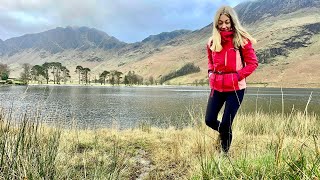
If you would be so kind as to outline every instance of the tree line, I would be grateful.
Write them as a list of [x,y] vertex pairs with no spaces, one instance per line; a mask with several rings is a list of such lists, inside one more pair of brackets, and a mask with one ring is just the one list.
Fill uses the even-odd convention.
[[[55,84],[59,84],[62,82],[66,83],[67,81],[71,79],[70,70],[58,62],[45,62],[44,64],[40,65],[31,66],[30,64],[22,64],[23,71],[20,75],[20,79],[27,85],[30,81],[34,81],[42,84],[42,80],[46,79],[46,83],[52,82]],[[78,76],[78,84],[90,84],[91,82],[103,84],[119,85],[123,83],[123,84],[128,85],[137,85],[148,84],[153,85],[155,82],[152,76],[149,77],[149,82],[144,82],[143,77],[137,74],[133,71],[129,71],[124,77],[121,76],[125,75],[122,72],[115,70],[108,71],[106,70],[99,74],[99,79],[96,79],[96,76],[92,81],[91,72],[91,68],[85,67],[79,65],[75,67],[75,72]]]
[[70,77],[70,71],[64,66],[59,62],[45,62],[45,63],[41,65],[37,65],[33,66],[27,63],[26,63],[22,65],[23,70],[20,75],[20,79],[25,83],[23,84],[28,84],[30,80],[31,81],[35,81],[42,84],[42,79],[46,80],[46,83],[49,84],[49,81],[52,80],[54,84],[61,84],[63,81],[65,84]]
[[[140,75],[136,74],[135,71],[129,71],[126,75],[122,72],[115,70],[105,70],[98,74],[98,78],[95,76],[91,77],[91,68],[85,67],[78,65],[74,70],[77,75],[77,80],[79,84],[90,84],[91,82],[98,83],[102,85],[109,84],[114,86],[115,85],[125,84],[126,85],[153,85],[162,84],[170,79],[192,73],[199,72],[200,68],[192,63],[188,63],[184,65],[184,66],[177,70],[164,75],[157,79],[152,76],[145,78]],[[22,71],[20,75],[20,80],[24,83],[22,84],[27,84],[31,81],[41,84],[45,81],[48,85],[50,81],[54,84],[59,84],[63,83],[66,84],[68,80],[72,83],[70,74],[70,70],[64,66],[59,62],[46,62],[41,65],[35,65],[33,66],[27,63],[22,65]],[[6,64],[0,64],[0,75],[2,80],[8,80],[10,71]],[[196,81],[195,84],[203,84],[203,81]]]

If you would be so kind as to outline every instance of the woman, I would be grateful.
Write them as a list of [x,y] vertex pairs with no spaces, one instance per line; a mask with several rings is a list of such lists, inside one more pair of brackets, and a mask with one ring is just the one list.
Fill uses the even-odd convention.
[[[224,6],[219,8],[215,16],[213,24],[213,34],[207,45],[208,63],[208,74],[211,91],[208,102],[205,121],[206,125],[220,133],[220,140],[222,151],[226,153],[229,151],[232,139],[232,131],[231,127],[235,116],[242,102],[246,85],[245,78],[251,74],[257,67],[258,63],[256,55],[252,46],[256,41],[240,24],[237,16],[234,10],[228,6]],[[223,116],[221,121],[217,120],[219,111],[225,103],[225,107]]]

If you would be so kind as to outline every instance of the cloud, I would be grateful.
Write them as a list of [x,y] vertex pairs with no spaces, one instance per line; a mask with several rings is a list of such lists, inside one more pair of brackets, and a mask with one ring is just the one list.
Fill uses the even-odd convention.
[[234,5],[235,1],[209,0],[116,0],[118,1],[110,0],[40,0],[0,0],[0,38],[5,39],[16,36],[20,36],[27,33],[33,33],[40,32],[57,27],[74,26],[84,26],[93,27],[101,30],[112,36],[126,42],[131,42],[140,41],[150,35],[160,33],[166,31],[171,31],[179,29],[186,29],[193,30],[202,28],[210,23],[217,7],[226,2],[227,4]]

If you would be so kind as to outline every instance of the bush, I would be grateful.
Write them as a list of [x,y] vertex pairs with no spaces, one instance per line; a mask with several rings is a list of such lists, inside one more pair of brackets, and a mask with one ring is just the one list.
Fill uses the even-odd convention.
[[1,80],[7,80],[9,77],[8,73],[5,73],[5,72],[1,74]]

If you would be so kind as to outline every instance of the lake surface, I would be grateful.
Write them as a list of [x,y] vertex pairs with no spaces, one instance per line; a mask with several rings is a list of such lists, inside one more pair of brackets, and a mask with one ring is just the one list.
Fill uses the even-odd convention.
[[[0,107],[5,111],[10,111],[13,116],[20,116],[24,113],[33,113],[38,112],[43,120],[49,122],[59,120],[59,122],[69,125],[76,123],[79,126],[84,128],[107,127],[115,126],[119,128],[126,128],[135,127],[141,123],[146,123],[161,127],[170,125],[179,126],[189,119],[189,111],[205,114],[206,104],[210,91],[208,87],[183,87],[179,86],[143,87],[120,87],[98,86],[64,86],[40,85],[34,86],[6,86],[0,87]],[[290,113],[294,106],[294,110],[304,111],[312,92],[311,100],[308,105],[308,113],[313,113],[320,114],[320,89],[282,89],[282,94],[280,88],[248,88],[239,113],[255,112],[259,111],[267,113],[272,112],[282,112],[282,95],[284,100],[284,109],[285,113]]]

